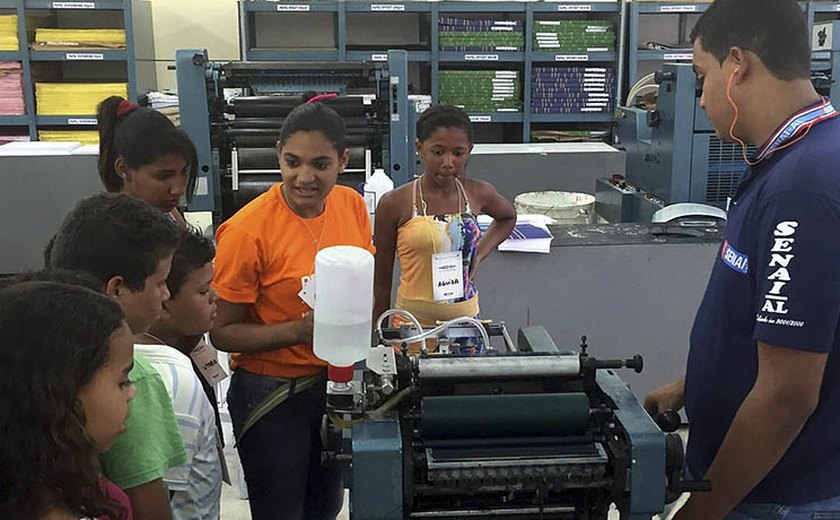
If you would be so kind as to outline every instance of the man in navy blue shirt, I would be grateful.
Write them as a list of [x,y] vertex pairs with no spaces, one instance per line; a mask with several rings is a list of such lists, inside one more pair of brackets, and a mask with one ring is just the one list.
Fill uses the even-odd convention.
[[686,377],[652,392],[644,402],[651,414],[685,405],[690,424],[686,467],[693,477],[711,480],[712,492],[693,494],[676,518],[703,520],[761,518],[786,519],[840,518],[840,262],[840,120],[829,101],[818,96],[809,80],[810,53],[805,15],[794,0],[717,0],[703,15],[692,32],[695,70],[704,90],[700,101],[721,140],[758,145],[729,209],[725,235],[691,333]]

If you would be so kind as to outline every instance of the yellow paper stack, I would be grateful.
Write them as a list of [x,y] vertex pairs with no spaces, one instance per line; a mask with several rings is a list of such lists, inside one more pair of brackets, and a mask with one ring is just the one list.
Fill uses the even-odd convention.
[[128,97],[128,84],[122,83],[36,83],[35,87],[37,111],[38,115],[94,115],[98,104],[103,100],[111,96]]
[[50,49],[79,48],[108,49],[126,49],[126,38],[125,31],[120,29],[66,29],[36,28],[33,48],[46,50]]
[[19,51],[18,26],[18,19],[17,15],[0,15],[0,51]]
[[99,136],[97,131],[89,130],[80,131],[50,130],[38,130],[38,136],[40,141],[51,142],[78,142],[83,145],[92,144],[99,144]]

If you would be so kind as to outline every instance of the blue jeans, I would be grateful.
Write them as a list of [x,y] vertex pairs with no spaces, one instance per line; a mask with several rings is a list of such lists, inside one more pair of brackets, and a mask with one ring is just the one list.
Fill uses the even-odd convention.
[[743,503],[727,516],[725,520],[840,520],[840,496],[822,501],[795,505],[787,505],[763,503]]
[[340,511],[343,500],[343,485],[341,468],[334,466],[326,467],[321,464],[321,421],[325,411],[325,383],[317,384],[298,393],[294,393],[251,427],[241,439],[241,429],[250,411],[281,384],[277,380],[238,369],[233,374],[228,395],[228,405],[249,494],[250,507],[253,520],[334,520]]

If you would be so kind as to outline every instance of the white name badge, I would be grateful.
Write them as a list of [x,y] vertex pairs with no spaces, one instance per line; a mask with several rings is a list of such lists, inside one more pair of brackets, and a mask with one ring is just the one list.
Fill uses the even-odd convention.
[[464,297],[464,285],[462,251],[441,253],[432,255],[432,273],[433,293],[435,301],[439,302],[457,299]]
[[215,385],[228,377],[228,375],[219,363],[216,349],[207,344],[204,340],[202,339],[189,355],[200,371],[205,380],[211,385]]
[[315,273],[311,275],[302,277],[301,281],[302,289],[298,294],[302,301],[312,309],[315,309]]

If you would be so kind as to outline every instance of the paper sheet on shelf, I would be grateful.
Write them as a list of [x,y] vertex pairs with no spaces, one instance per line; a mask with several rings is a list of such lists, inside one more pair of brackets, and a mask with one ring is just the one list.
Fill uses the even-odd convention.
[[0,51],[19,51],[18,25],[18,19],[17,15],[0,15]]
[[95,49],[126,49],[126,38],[125,31],[121,29],[69,29],[35,28],[35,38],[32,48],[38,50],[56,50],[90,48]]
[[115,96],[128,97],[128,85],[124,83],[42,83],[38,82],[35,87],[37,114],[42,115],[65,115],[69,116],[78,115],[92,115],[96,113],[97,104],[108,97]]
[[99,136],[98,131],[94,130],[39,130],[38,133],[39,140],[42,142],[77,142],[86,145],[99,145]]
[[22,76],[22,68],[20,62],[0,62],[0,115],[25,115],[25,107]]

